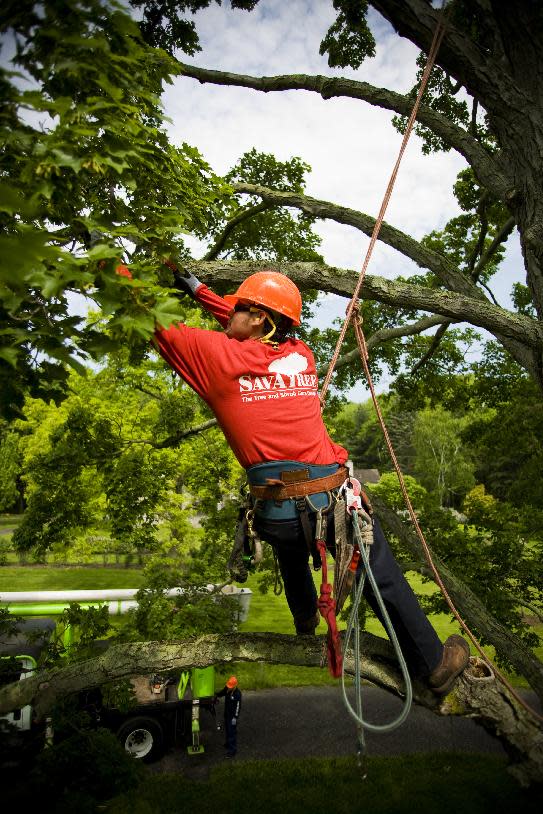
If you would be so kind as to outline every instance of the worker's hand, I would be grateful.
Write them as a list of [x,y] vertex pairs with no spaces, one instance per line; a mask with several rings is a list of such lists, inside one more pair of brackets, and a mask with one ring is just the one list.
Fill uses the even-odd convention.
[[164,264],[173,272],[175,287],[182,293],[187,294],[193,298],[195,298],[195,294],[197,290],[202,284],[191,272],[184,268],[180,268],[170,260],[163,260]]
[[187,294],[195,299],[196,291],[202,284],[195,275],[185,270],[183,273],[179,272],[174,272],[175,287],[182,293]]

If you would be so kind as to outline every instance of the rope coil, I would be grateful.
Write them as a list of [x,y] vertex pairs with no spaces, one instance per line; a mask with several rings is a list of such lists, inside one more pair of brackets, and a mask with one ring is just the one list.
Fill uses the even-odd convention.
[[[355,537],[357,541],[364,567],[364,571],[361,577],[353,587],[352,605],[344,641],[344,652],[347,652],[351,638],[353,639],[353,652],[355,668],[354,675],[354,682],[356,709],[352,705],[347,696],[345,684],[345,668],[344,663],[341,675],[343,700],[347,709],[357,724],[358,740],[362,753],[365,749],[364,730],[382,733],[391,731],[403,724],[409,714],[412,704],[413,694],[412,685],[405,659],[370,565],[369,558],[369,551],[370,545],[365,540],[366,535],[361,531],[357,512],[353,511],[351,515]],[[384,624],[395,651],[405,684],[405,700],[400,714],[389,723],[379,725],[370,723],[363,719],[360,665],[360,627],[358,619],[358,611],[362,599],[366,575],[368,579],[383,617]]]

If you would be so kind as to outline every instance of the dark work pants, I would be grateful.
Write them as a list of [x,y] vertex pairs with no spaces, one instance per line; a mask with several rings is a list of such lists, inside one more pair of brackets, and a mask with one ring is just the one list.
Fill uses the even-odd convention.
[[[441,662],[443,647],[438,637],[421,608],[417,599],[399,567],[388,544],[379,522],[375,519],[374,530],[374,542],[370,550],[370,565],[387,611],[397,636],[411,675],[422,678],[430,674]],[[309,554],[300,521],[269,521],[256,517],[254,526],[262,539],[273,545],[276,552],[288,604],[294,619],[302,622],[311,619],[317,613],[317,595],[309,562]],[[364,588],[364,596],[382,624],[382,614],[367,578]],[[333,515],[328,520],[327,543],[331,554],[336,553]],[[309,514],[313,534],[315,527],[315,514]]]
[[225,728],[226,732],[225,743],[225,747],[229,755],[235,755],[237,751],[237,725],[231,725],[232,718],[225,718]]

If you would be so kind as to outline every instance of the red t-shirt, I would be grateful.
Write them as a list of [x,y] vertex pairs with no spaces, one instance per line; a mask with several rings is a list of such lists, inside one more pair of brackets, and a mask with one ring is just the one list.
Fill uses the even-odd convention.
[[[318,391],[318,381],[313,353],[303,341],[291,338],[276,348],[252,339],[241,341],[228,338],[224,333],[179,325],[156,331],[156,340],[160,353],[168,363],[207,403],[215,415],[235,456],[244,468],[269,461],[291,460],[320,465],[346,462],[348,455],[346,450],[331,440],[322,421]],[[200,285],[195,297],[225,328],[231,307],[204,285]]]

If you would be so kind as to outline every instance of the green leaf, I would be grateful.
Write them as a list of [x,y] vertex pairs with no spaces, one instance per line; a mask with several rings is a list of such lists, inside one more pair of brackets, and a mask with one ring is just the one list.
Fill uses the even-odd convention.
[[73,169],[76,173],[80,171],[82,164],[82,160],[59,149],[54,149],[53,154],[59,166],[65,166]]
[[19,351],[13,347],[0,347],[0,358],[4,360],[14,367],[16,367],[18,359],[20,355]]
[[49,349],[47,350],[48,355],[59,360],[67,364],[78,373],[83,376],[87,375],[88,370],[86,366],[74,356],[69,351],[67,348],[59,347],[61,348]]
[[151,312],[155,319],[156,323],[165,328],[169,327],[174,322],[179,322],[182,318],[182,314],[179,301],[177,298],[169,298],[160,301]]
[[104,243],[100,243],[90,249],[88,255],[89,260],[94,261],[119,257],[120,252],[119,248],[110,246]]
[[21,196],[20,191],[16,189],[11,185],[0,180],[0,211],[6,212],[11,215],[16,214],[20,214],[26,217],[32,217],[35,212],[35,207]]

